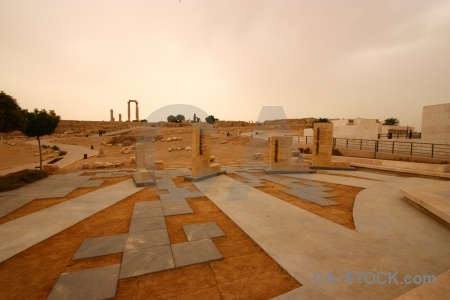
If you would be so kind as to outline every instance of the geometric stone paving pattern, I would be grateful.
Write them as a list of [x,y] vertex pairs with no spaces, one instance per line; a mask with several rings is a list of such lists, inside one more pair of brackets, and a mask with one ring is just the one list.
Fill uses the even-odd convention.
[[53,287],[47,299],[51,300],[70,299],[104,299],[113,298],[116,293],[120,265],[118,264],[67,273],[62,273]]
[[335,197],[335,195],[325,192],[332,190],[324,185],[316,182],[306,181],[299,182],[299,179],[278,177],[272,175],[256,176],[252,175],[246,172],[258,172],[254,165],[253,165],[251,169],[247,168],[233,168],[227,167],[226,169],[227,173],[233,173],[246,179],[245,184],[255,188],[258,187],[265,187],[264,180],[270,181],[290,188],[288,189],[281,189],[280,191],[316,204],[322,206],[328,206],[339,205],[339,203],[327,199],[325,198]]
[[67,196],[70,193],[77,188],[82,187],[98,187],[105,181],[101,180],[90,180],[94,176],[78,176],[83,172],[74,173],[63,175],[50,175],[46,178],[27,185],[19,189],[4,192],[0,192],[0,218],[36,199],[49,198],[59,198]]
[[[87,239],[81,244],[73,259],[87,258],[123,252],[123,255],[118,276],[114,273],[113,279],[97,278],[98,285],[106,285],[104,281],[111,285],[111,280],[117,284],[117,280],[166,270],[184,266],[217,260],[223,258],[219,251],[210,238],[224,235],[223,231],[213,222],[183,226],[188,242],[175,244],[170,244],[167,228],[164,216],[194,213],[185,199],[203,196],[202,192],[192,192],[183,188],[178,188],[171,179],[181,175],[176,169],[157,174],[156,185],[159,190],[167,189],[170,194],[160,194],[161,201],[147,201],[135,203],[129,229],[129,233],[120,235]],[[86,298],[107,298],[116,295],[110,291],[104,295],[113,295],[107,297],[99,296],[98,291],[85,290],[81,276],[92,277],[90,276],[106,277],[101,268],[62,274],[51,294],[54,299],[65,298],[64,293],[71,294],[71,291],[82,290]]]

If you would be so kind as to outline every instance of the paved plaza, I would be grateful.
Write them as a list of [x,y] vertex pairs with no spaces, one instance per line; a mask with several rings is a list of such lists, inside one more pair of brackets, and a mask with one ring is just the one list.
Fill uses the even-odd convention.
[[[199,190],[194,192],[174,184],[173,179],[190,174],[187,168],[171,168],[154,172],[157,190],[165,192],[159,195],[159,200],[138,202],[134,205],[128,234],[101,236],[85,239],[80,245],[72,260],[122,253],[122,263],[61,274],[49,295],[49,299],[72,299],[80,296],[98,299],[115,297],[118,280],[223,259],[212,238],[226,235],[215,222],[186,225],[182,226],[188,242],[170,244],[165,218],[169,216],[193,214],[187,199],[206,196],[261,247],[265,252],[303,286],[276,299],[392,299],[414,290],[415,284],[381,284],[377,282],[357,281],[358,271],[365,274],[394,273],[400,281],[408,275],[440,275],[450,269],[450,228],[441,221],[413,205],[403,197],[424,199],[423,193],[433,194],[442,201],[450,201],[450,183],[440,180],[380,174],[361,171],[322,171],[316,174],[260,175],[266,165],[259,163],[225,167],[227,172],[244,178],[244,183],[224,175],[193,183]],[[15,255],[141,190],[129,179],[1,224],[0,263]],[[80,173],[52,176],[22,188],[0,194],[0,212],[5,215],[36,198],[63,197],[78,187],[92,187],[101,185],[102,180],[90,180],[91,178],[124,176],[128,173],[120,171],[82,177]],[[307,211],[257,189],[264,186],[268,181],[284,186],[281,192],[324,207],[337,204],[325,183],[362,188],[355,200],[353,211],[355,230],[349,229]],[[431,204],[439,209],[441,219],[445,220],[448,207],[439,202]],[[333,282],[328,282],[330,274],[335,277]],[[446,287],[438,284],[441,294]]]

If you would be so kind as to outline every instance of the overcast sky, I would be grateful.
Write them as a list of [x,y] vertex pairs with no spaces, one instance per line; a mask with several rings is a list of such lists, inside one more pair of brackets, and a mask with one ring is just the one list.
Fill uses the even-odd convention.
[[257,120],[262,106],[282,106],[288,118],[320,117],[337,118],[398,118],[403,125],[421,126],[422,106],[450,102],[450,0],[278,0],[266,1],[236,0],[153,0],[0,0],[0,89],[16,98],[23,109],[42,108],[53,109],[64,119],[95,120],[109,120],[109,110],[113,109],[117,120],[119,112],[126,120],[128,99],[138,99],[141,119],[165,105],[178,104],[194,105],[222,120]]

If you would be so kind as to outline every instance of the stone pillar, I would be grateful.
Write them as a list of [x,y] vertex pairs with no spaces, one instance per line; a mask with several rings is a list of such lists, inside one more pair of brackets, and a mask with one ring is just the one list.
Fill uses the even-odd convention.
[[286,170],[291,168],[292,146],[292,137],[286,136],[271,136],[270,141],[270,168],[273,170]]
[[110,109],[110,121],[113,122],[114,122],[114,120],[113,109]]
[[119,122],[122,122],[122,116],[123,115],[119,114]]
[[211,129],[209,124],[197,123],[193,125],[192,154],[192,176],[195,177],[206,175],[210,173],[210,133]]
[[332,161],[333,139],[333,123],[315,123],[314,126],[313,152],[312,155],[312,164],[311,168],[322,169],[342,169],[342,168],[355,170],[354,168],[350,168],[350,163],[346,162]]
[[136,120],[139,121],[139,110],[138,103],[139,102],[135,101],[136,105]]
[[314,123],[314,131],[312,159],[312,166],[331,166],[332,157],[333,139],[333,123]]
[[130,101],[128,101],[128,121],[130,122],[131,121],[130,118]]
[[140,169],[145,169],[145,144],[141,143],[137,143],[136,146],[136,150],[137,168]]
[[136,171],[136,179],[143,182],[148,180],[148,173],[146,169],[145,168],[145,144],[141,143],[137,143],[136,146],[136,162],[137,166]]

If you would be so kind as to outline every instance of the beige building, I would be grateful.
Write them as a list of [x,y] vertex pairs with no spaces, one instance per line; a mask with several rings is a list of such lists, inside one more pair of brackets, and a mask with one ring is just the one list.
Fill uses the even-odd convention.
[[423,142],[427,142],[441,144],[450,144],[450,102],[445,104],[433,105],[423,107],[422,122],[422,136],[421,138]]
[[[377,140],[380,134],[382,139],[387,139],[387,134],[392,133],[395,140],[398,134],[404,138],[406,138],[406,133],[409,129],[414,131],[414,127],[402,126],[394,126],[384,125],[377,119],[371,119],[357,118],[355,119],[334,119],[330,120],[333,124],[333,138],[339,138],[358,139]],[[304,129],[304,136],[312,136],[313,132],[312,128]]]

